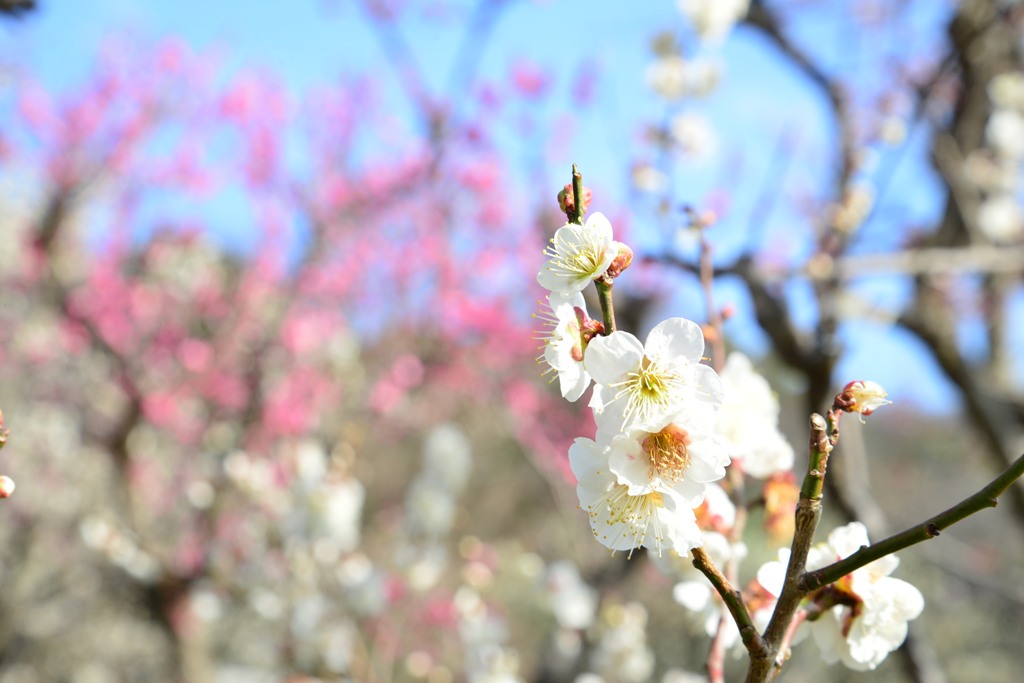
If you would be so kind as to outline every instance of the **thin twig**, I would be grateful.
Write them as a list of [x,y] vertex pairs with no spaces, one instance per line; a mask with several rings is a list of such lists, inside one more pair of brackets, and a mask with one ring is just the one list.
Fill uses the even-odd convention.
[[821,569],[806,573],[800,580],[801,589],[808,592],[830,583],[880,558],[916,544],[937,537],[941,531],[975,513],[998,504],[998,498],[1018,479],[1024,474],[1024,453],[1005,470],[985,487],[947,510],[901,532],[872,545],[863,547],[851,555]]

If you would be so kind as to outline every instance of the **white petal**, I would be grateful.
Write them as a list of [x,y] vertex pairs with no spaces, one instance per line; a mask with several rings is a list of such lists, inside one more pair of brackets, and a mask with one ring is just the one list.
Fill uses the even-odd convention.
[[559,371],[559,376],[560,390],[563,397],[572,402],[577,401],[583,394],[589,386],[591,381],[590,376],[586,373],[581,364],[578,363]]
[[784,580],[789,558],[789,549],[781,549],[779,553],[779,560],[775,561],[769,562],[761,566],[756,575],[758,583],[770,593],[776,597],[780,595],[784,584]]
[[581,487],[594,491],[603,491],[611,480],[611,476],[607,471],[604,449],[599,448],[595,442],[589,439],[581,437],[576,439],[569,449],[570,466]]
[[859,522],[851,522],[845,526],[834,529],[828,536],[828,545],[841,558],[845,558],[857,551],[860,547],[869,545],[866,526]]
[[706,584],[694,581],[689,581],[676,584],[672,590],[673,597],[677,603],[686,608],[693,611],[700,612],[708,605],[711,600],[711,589]]
[[671,486],[672,491],[689,507],[694,509],[700,506],[705,498],[706,487],[703,483],[687,477]]
[[537,278],[537,282],[543,287],[555,293],[571,294],[581,292],[590,282],[589,278],[575,279],[558,274],[546,264],[538,273]]
[[623,331],[616,331],[609,335],[596,337],[588,344],[584,357],[584,365],[587,371],[598,384],[611,385],[621,380],[625,374],[639,366],[644,354],[644,347],[634,335]]
[[588,217],[585,223],[586,229],[592,231],[597,237],[597,241],[610,245],[613,240],[613,230],[610,222],[601,212],[595,212]]
[[717,409],[722,404],[724,393],[722,383],[719,377],[711,367],[701,364],[695,364],[691,368],[694,391],[698,398],[712,408]]
[[648,493],[652,490],[650,479],[650,458],[642,449],[641,444],[635,439],[622,435],[614,439],[610,450],[609,461],[609,468],[617,477],[618,484],[627,485],[630,495],[642,495]]
[[702,331],[699,325],[687,319],[678,317],[665,320],[652,329],[648,336],[644,346],[647,356],[652,360],[673,365],[699,362],[703,354],[704,348],[704,340]]
[[575,315],[574,308],[579,307],[586,313],[586,304],[585,299],[582,293],[578,291],[570,292],[556,292],[552,291],[548,296],[549,305],[553,312],[561,319],[564,315],[569,315],[575,321]]
[[667,545],[681,555],[685,555],[694,548],[702,545],[703,539],[702,533],[697,524],[693,509],[683,501],[678,499],[673,491],[664,492],[665,507],[658,509],[658,515],[666,537]]

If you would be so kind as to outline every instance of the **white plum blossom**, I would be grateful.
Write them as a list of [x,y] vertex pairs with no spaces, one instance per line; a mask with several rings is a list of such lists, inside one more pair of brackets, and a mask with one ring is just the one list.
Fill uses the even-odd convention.
[[726,624],[722,644],[727,650],[737,646],[741,642],[739,630],[724,604],[718,597],[714,590],[706,580],[681,581],[673,589],[673,597],[678,604],[695,614],[704,633],[711,637],[715,637],[723,620]]
[[633,186],[639,191],[652,194],[662,192],[668,184],[668,177],[665,173],[651,165],[646,163],[641,163],[633,166],[631,175]]
[[704,96],[712,92],[719,82],[721,68],[718,63],[705,58],[687,59],[677,54],[669,54],[660,57],[648,66],[646,73],[646,79],[649,87],[657,94],[667,100],[673,101],[690,96]]
[[[728,457],[712,437],[714,411],[696,402],[693,410],[679,414],[657,433],[635,428],[616,434],[606,441],[610,444],[609,468],[617,477],[619,484],[627,485],[630,495],[642,495],[653,491],[671,489],[692,508],[702,504],[706,483],[724,478]],[[598,440],[604,442],[607,438],[606,433],[599,431]]]
[[717,437],[731,459],[740,463],[745,473],[758,478],[766,478],[778,472],[786,472],[792,469],[794,461],[794,451],[778,429],[779,404],[766,379],[755,371],[748,357],[737,351],[729,355],[720,377],[723,389],[723,402],[718,417]]
[[700,114],[692,113],[683,113],[674,117],[670,124],[670,131],[682,154],[692,160],[702,160],[712,156],[717,146],[717,138],[714,128],[708,119]]
[[660,431],[680,412],[687,409],[687,402],[704,402],[715,407],[721,403],[721,383],[712,368],[700,364],[704,348],[703,334],[698,324],[683,318],[669,318],[658,325],[649,333],[645,345],[629,332],[619,331],[595,338],[590,342],[584,357],[584,367],[600,386],[591,403],[600,428],[616,430],[641,429],[654,433]]
[[1019,200],[1013,195],[1009,193],[998,193],[986,198],[978,208],[977,219],[978,227],[984,235],[994,242],[999,243],[1006,243],[1014,241],[1024,235],[1024,215]]
[[[919,590],[909,583],[889,576],[898,565],[898,559],[893,555],[887,555],[855,571],[835,584],[821,589],[823,596],[828,596],[830,591],[843,591],[848,602],[851,598],[856,605],[836,604],[812,623],[811,630],[826,662],[842,661],[848,668],[861,671],[874,669],[893,651],[901,645],[907,634],[907,622],[919,616],[925,604]],[[819,569],[856,552],[860,547],[869,545],[866,527],[858,521],[832,531],[826,544],[820,544],[811,549],[807,564],[808,570]]]
[[446,487],[428,477],[418,476],[407,488],[405,504],[407,526],[411,534],[437,538],[443,537],[450,532],[456,511],[456,500],[454,494]]
[[[778,549],[777,560],[767,562],[760,567],[756,574],[756,583],[760,590],[755,600],[750,605],[752,619],[756,625],[762,632],[766,629],[783,588],[791,553],[789,548]],[[794,645],[804,640],[808,634],[808,630],[801,625],[794,635],[790,644]]]
[[1015,161],[1024,160],[1024,117],[1017,111],[1011,109],[997,108],[990,117],[985,132],[986,140],[989,146],[1000,158]]
[[608,469],[609,448],[583,437],[577,438],[569,450],[570,465],[578,482],[577,491],[581,506],[587,513],[594,536],[603,545],[613,550],[630,551],[643,545],[658,556],[669,549],[684,554],[703,542],[692,507],[672,489],[653,490],[640,495],[630,495],[629,486],[618,483],[617,476]]
[[474,589],[464,585],[455,592],[454,605],[459,618],[458,628],[465,654],[465,678],[470,683],[518,683],[522,680],[518,673],[518,655],[504,644],[508,639],[508,628],[503,616],[491,609]]
[[454,423],[442,423],[432,428],[427,436],[423,451],[424,474],[434,479],[454,493],[460,492],[464,489],[470,472],[472,460],[472,447],[464,431]]
[[602,618],[600,626],[600,636],[591,656],[592,665],[601,674],[595,680],[615,681],[622,683],[645,683],[650,680],[655,668],[654,654],[646,642],[647,609],[639,602],[629,602],[625,604],[611,604],[602,611]]
[[602,213],[593,213],[586,221],[585,225],[569,223],[558,229],[544,253],[550,258],[539,272],[537,278],[539,285],[553,292],[566,293],[580,292],[591,282],[605,273],[619,252],[619,243],[613,240],[612,225]]
[[361,483],[354,479],[346,478],[326,483],[313,498],[315,502],[314,507],[320,511],[320,524],[324,535],[334,543],[340,552],[350,552],[359,546],[361,538],[360,529],[362,512],[365,495],[365,489]]
[[470,471],[472,456],[471,444],[463,431],[453,423],[443,423],[433,428],[424,443],[422,469],[408,487],[406,494],[406,527],[413,536],[423,536],[434,539],[441,538],[450,532],[457,508],[457,499],[466,486]]
[[544,342],[543,359],[557,374],[561,395],[569,401],[577,401],[589,386],[592,379],[584,366],[583,362],[586,345],[583,326],[588,320],[585,300],[580,292],[565,294],[552,292],[548,298],[549,305],[551,312],[550,316],[539,316],[546,320],[551,329],[539,338]]
[[560,627],[567,629],[587,629],[594,623],[598,602],[598,592],[581,578],[575,565],[567,561],[558,561],[549,566],[544,582],[548,597],[548,603]]
[[725,37],[736,23],[746,15],[749,5],[749,0],[678,0],[678,6],[681,13],[690,21],[701,38],[707,40],[720,40]]
[[675,54],[663,56],[649,65],[646,71],[646,80],[649,87],[658,95],[669,101],[673,101],[681,98],[687,94],[687,83],[686,62],[682,56]]

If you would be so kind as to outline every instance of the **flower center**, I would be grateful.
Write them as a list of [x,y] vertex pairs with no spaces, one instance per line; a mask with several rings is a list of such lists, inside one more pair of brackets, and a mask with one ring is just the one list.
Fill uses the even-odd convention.
[[594,520],[604,518],[600,524],[592,525],[595,536],[615,547],[622,538],[627,538],[634,549],[644,544],[661,555],[665,538],[658,516],[658,509],[665,506],[663,493],[655,491],[642,495],[630,495],[628,486],[615,484],[587,511]]
[[684,384],[682,376],[675,372],[661,367],[654,361],[645,357],[637,371],[628,373],[625,380],[610,385],[618,389],[615,400],[625,396],[626,404],[624,415],[627,422],[635,421],[642,423],[652,420],[655,416],[669,412],[678,399]]
[[583,235],[580,241],[560,240],[545,250],[545,255],[550,258],[549,266],[556,275],[575,279],[584,276],[596,276],[601,274],[596,272],[604,262],[604,250],[603,245],[587,240]]
[[685,471],[689,463],[688,447],[693,441],[687,431],[673,425],[669,425],[660,431],[649,436],[642,443],[643,450],[650,457],[650,476],[652,480],[657,476],[670,486],[683,481]]

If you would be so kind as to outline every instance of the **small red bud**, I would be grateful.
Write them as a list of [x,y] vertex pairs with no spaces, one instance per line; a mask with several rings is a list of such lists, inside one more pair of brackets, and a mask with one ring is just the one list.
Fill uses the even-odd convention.
[[582,308],[576,306],[575,310],[580,329],[580,333],[584,348],[594,337],[605,333],[605,328],[603,322],[589,318]]
[[[560,210],[566,214],[567,218],[571,221],[575,218],[576,213],[574,196],[572,184],[568,184],[559,192],[557,197]],[[580,217],[585,215],[592,200],[592,192],[589,188],[583,187],[583,199],[581,209],[579,213]]]
[[634,254],[632,250],[624,244],[619,243],[619,249],[617,255],[605,273],[609,278],[616,278],[625,270],[629,267],[632,262]]

